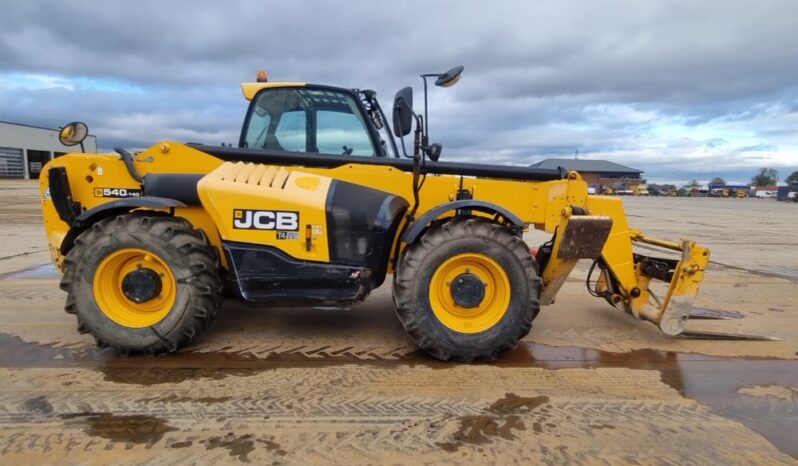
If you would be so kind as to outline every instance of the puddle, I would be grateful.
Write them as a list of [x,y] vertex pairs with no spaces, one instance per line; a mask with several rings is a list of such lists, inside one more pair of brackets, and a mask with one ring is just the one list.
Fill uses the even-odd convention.
[[47,251],[47,249],[39,249],[37,250],[29,251],[0,257],[0,261],[14,258],[19,257],[42,253]]
[[255,442],[250,434],[235,436],[232,432],[222,437],[212,437],[206,440],[202,440],[198,443],[204,443],[207,450],[219,448],[226,448],[229,452],[229,456],[236,458],[242,462],[250,462],[248,455],[255,450]]
[[0,274],[0,280],[11,279],[51,279],[60,277],[60,274],[52,263],[46,263],[21,270]]
[[169,426],[165,420],[154,416],[144,415],[119,415],[108,413],[94,413],[92,414],[60,415],[60,417],[68,422],[78,423],[82,426],[87,435],[104,438],[116,442],[130,444],[144,444],[151,446],[161,440],[165,434],[171,431],[179,430]]
[[798,426],[798,402],[783,398],[754,396],[745,390],[740,391],[742,387],[761,386],[793,388],[798,386],[798,360],[725,358],[691,353],[680,353],[647,349],[636,350],[625,353],[614,353],[591,349],[568,347],[554,347],[530,343],[521,346],[498,361],[499,366],[510,367],[540,367],[550,369],[614,367],[641,370],[655,370],[659,372],[661,380],[684,396],[711,407],[715,413],[738,421],[767,439],[782,451],[794,457],[798,457],[798,445],[795,441],[795,433]]
[[788,280],[795,283],[798,283],[798,269],[786,267],[768,267],[763,270],[755,269],[751,269],[730,264],[717,262],[711,259],[710,264],[711,265],[719,266],[727,269],[739,271],[749,274],[767,278],[779,278]]
[[767,272],[773,275],[781,278],[785,278],[794,281],[798,281],[798,269],[787,267],[772,266],[767,268]]
[[788,401],[792,401],[798,403],[798,387],[785,387],[771,385],[767,386],[756,386],[739,388],[738,393],[760,397],[768,397],[779,398]]
[[45,414],[49,414],[53,412],[53,407],[47,400],[46,396],[39,396],[37,397],[31,398],[25,401],[24,404],[25,409],[31,412],[36,413]]
[[[458,429],[452,436],[452,441],[436,444],[443,450],[451,453],[457,451],[463,444],[480,445],[490,443],[497,437],[507,440],[516,440],[515,431],[526,431],[527,427],[521,417],[523,415],[527,417],[540,406],[549,402],[549,396],[521,397],[511,393],[506,393],[504,398],[498,400],[492,404],[485,410],[484,414],[458,417],[459,425]],[[542,432],[541,426],[548,418],[547,409],[543,408],[534,416],[533,430],[536,434]]]
[[159,365],[156,357],[155,364],[135,367],[127,367],[117,360],[106,366],[96,366],[103,374],[103,379],[109,382],[139,385],[177,384],[183,382],[203,379],[214,380],[220,380],[229,376],[249,376],[254,375],[264,370],[263,368],[202,367],[192,368],[165,367]]
[[738,311],[730,311],[697,307],[693,307],[690,311],[690,319],[741,319],[745,317],[745,315]]
[[[658,371],[662,381],[683,395],[709,406],[718,414],[737,420],[766,438],[786,453],[798,458],[798,442],[794,441],[798,411],[798,401],[775,396],[756,396],[744,387],[781,387],[791,390],[798,386],[798,361],[760,358],[733,358],[645,349],[616,353],[586,348],[550,346],[528,342],[503,355],[495,363],[480,363],[502,368],[539,368],[553,370],[565,369],[618,368]],[[190,351],[152,357],[148,356],[118,357],[112,350],[83,347],[69,348],[26,342],[18,337],[0,333],[0,367],[13,368],[38,367],[80,367],[98,370],[108,382],[142,385],[172,384],[200,379],[220,379],[230,376],[252,376],[264,371],[303,367],[319,368],[348,365],[395,367],[406,365],[443,370],[456,370],[459,364],[439,362],[419,351],[394,359],[361,359],[350,353],[337,356],[311,357],[297,352],[275,353],[259,358],[250,353],[220,352],[203,353]],[[492,406],[483,418],[464,420],[463,440],[473,437],[476,441],[488,435],[512,435],[512,430],[521,427],[508,418],[515,409],[532,409],[535,401],[509,395]],[[46,400],[29,399],[31,411],[47,411]],[[110,422],[107,418],[99,417],[97,423]],[[542,428],[545,424],[529,426],[534,430]]]
[[16,336],[1,332],[0,334],[0,367],[8,368],[49,367],[92,367],[118,358],[113,350],[107,349],[101,350],[95,347],[82,347],[78,348],[58,347],[59,343],[47,344],[27,342]]

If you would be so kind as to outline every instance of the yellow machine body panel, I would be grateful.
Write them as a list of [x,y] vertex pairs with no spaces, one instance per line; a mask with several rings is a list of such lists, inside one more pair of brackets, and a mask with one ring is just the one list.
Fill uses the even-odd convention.
[[[559,181],[537,183],[520,181],[470,177],[462,177],[462,189],[470,191],[474,198],[497,204],[516,214],[526,223],[543,223],[537,221],[546,204],[540,196],[552,183],[557,184]],[[333,168],[304,167],[302,170],[392,193],[412,201],[412,174],[392,167],[369,165],[363,165],[352,163]],[[427,175],[423,186],[419,192],[420,202],[418,211],[419,215],[439,205],[456,200],[457,193],[461,186],[461,177],[453,175]]]
[[[71,227],[59,217],[51,197],[47,172],[54,167],[65,167],[72,195],[86,211],[115,200],[138,197],[144,195],[141,183],[133,179],[118,155],[114,153],[69,153],[47,163],[42,172],[39,181],[41,196],[41,204],[51,257],[56,266],[61,268],[63,257],[60,251],[63,241]],[[207,173],[224,163],[217,158],[179,143],[163,141],[134,156],[134,166],[142,176],[152,172],[163,173]],[[221,243],[215,226],[205,210],[198,206],[175,208],[175,215],[186,218],[195,226],[204,230],[213,244],[221,251]],[[224,255],[220,254],[223,264],[226,263]]]
[[330,178],[300,171],[290,171],[283,167],[246,163],[233,163],[227,162],[201,179],[198,184],[198,191],[204,207],[215,223],[222,240],[272,246],[297,259],[324,262],[329,261],[329,251],[325,233],[327,229],[325,204],[331,182]]
[[132,179],[116,154],[93,154],[71,153],[53,160],[46,165],[39,179],[41,196],[41,204],[51,257],[58,268],[62,267],[63,257],[59,250],[65,237],[70,230],[70,226],[60,218],[55,208],[50,192],[47,171],[55,167],[66,167],[73,198],[79,201],[84,208],[89,209],[117,199],[121,196],[141,196],[141,185]]

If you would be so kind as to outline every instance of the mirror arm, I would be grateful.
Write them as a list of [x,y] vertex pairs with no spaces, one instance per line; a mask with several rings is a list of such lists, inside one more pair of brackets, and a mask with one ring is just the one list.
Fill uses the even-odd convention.
[[428,113],[428,87],[427,78],[433,77],[438,79],[443,74],[435,73],[427,73],[419,75],[423,79],[424,89],[424,128],[423,147],[426,148],[429,142]]
[[428,141],[427,139],[429,133],[428,130],[428,98],[427,75],[421,75],[424,85],[424,139],[423,143],[426,148]]
[[423,139],[423,125],[424,121],[422,116],[412,113],[416,121],[416,128],[414,136],[414,149],[413,162],[412,183],[414,203],[412,207],[406,215],[408,222],[412,222],[420,204],[420,187],[419,182],[421,173],[422,165],[425,159],[426,148],[422,147]]
[[[405,143],[404,136],[400,136],[399,138],[403,156],[406,158],[413,158],[413,156],[409,156],[407,153]],[[401,123],[398,123],[398,128],[401,132],[403,129]]]
[[413,114],[416,119],[416,128],[414,136],[415,137],[414,144],[414,158],[419,158],[424,156],[426,152],[426,136],[424,132],[424,119],[422,116]]

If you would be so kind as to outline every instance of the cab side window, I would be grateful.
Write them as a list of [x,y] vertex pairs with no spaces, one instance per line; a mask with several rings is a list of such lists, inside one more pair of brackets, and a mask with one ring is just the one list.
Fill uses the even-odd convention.
[[261,91],[256,98],[241,142],[244,147],[259,149],[341,155],[370,156],[376,155],[367,124],[354,97],[347,93],[334,90],[306,88],[271,88]]
[[244,142],[244,147],[261,148],[265,147],[265,140],[271,120],[271,116],[265,112],[256,112],[251,115]]
[[317,133],[316,144],[320,153],[355,155],[360,156],[374,156],[374,150],[366,129],[365,123],[359,118],[359,114],[337,111],[319,110],[316,115],[317,119]]
[[274,133],[275,138],[280,147],[269,147],[267,148],[294,152],[307,152],[307,129],[306,125],[307,117],[305,110],[297,110],[283,113]]

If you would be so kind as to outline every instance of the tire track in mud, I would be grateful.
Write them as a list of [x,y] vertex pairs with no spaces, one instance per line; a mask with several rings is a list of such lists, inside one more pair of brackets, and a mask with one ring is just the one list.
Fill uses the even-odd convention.
[[[511,457],[517,460],[542,461],[553,456],[577,464],[590,464],[598,457],[618,461],[631,457],[673,461],[676,456],[697,464],[724,458],[731,463],[745,463],[754,457],[772,464],[789,464],[789,457],[774,451],[762,453],[762,446],[737,424],[711,413],[709,409],[689,400],[650,402],[632,402],[620,400],[573,403],[543,395],[527,397],[507,393],[497,400],[473,403],[466,411],[450,410],[397,417],[384,415],[379,409],[353,414],[351,406],[343,415],[295,412],[289,416],[273,414],[263,418],[260,411],[240,416],[230,415],[228,402],[219,403],[222,415],[215,419],[195,416],[190,411],[181,415],[166,411],[140,412],[127,407],[124,415],[113,415],[103,412],[62,413],[59,400],[46,401],[53,409],[47,413],[34,410],[26,415],[0,415],[0,454],[44,454],[50,451],[93,453],[95,461],[121,450],[153,455],[159,464],[185,459],[188,452],[170,453],[170,449],[209,449],[209,444],[223,448],[225,437],[230,445],[238,439],[251,447],[242,458],[254,462],[277,456],[307,460],[314,458],[325,461],[353,463],[371,462],[387,456],[406,459],[449,460],[454,458],[492,460]],[[662,434],[663,429],[679,443],[660,447],[621,441],[622,438],[645,438]],[[590,442],[588,448],[579,448],[579,439],[604,437],[607,443]],[[35,426],[35,432],[7,432],[14,426]],[[704,442],[708,431],[718,437],[717,444]],[[271,450],[256,440],[266,437],[270,433]],[[190,427],[201,421],[204,428],[199,432]],[[157,427],[156,433],[141,430],[142,426]],[[408,397],[406,405],[419,400]],[[119,427],[122,422],[132,423],[126,428]],[[274,453],[275,448],[282,450],[284,455]],[[121,407],[106,403],[113,410]]]
[[[526,386],[553,398],[548,409],[569,426],[570,435],[582,438],[597,429],[591,426],[625,426],[640,424],[639,430],[662,424],[682,426],[712,424],[723,416],[743,422],[789,452],[792,445],[784,438],[798,418],[798,405],[794,401],[757,398],[737,393],[740,370],[759,385],[798,386],[795,360],[746,360],[644,350],[616,354],[588,349],[526,344],[492,364],[457,365],[437,362],[418,352],[396,355],[395,348],[385,347],[396,359],[373,358],[373,351],[336,350],[334,346],[272,345],[261,359],[248,350],[242,353],[189,351],[156,357],[118,357],[112,351],[86,347],[64,347],[26,342],[15,336],[0,334],[0,352],[16,356],[3,362],[14,390],[0,396],[0,426],[42,422],[43,413],[30,409],[28,395],[46,396],[54,414],[65,415],[108,413],[163,416],[176,423],[204,422],[249,423],[254,418],[290,424],[379,426],[378,431],[398,423],[423,423],[431,419],[446,427],[420,435],[429,449],[453,449],[452,442],[469,435],[454,436],[467,418],[466,430],[497,431],[511,420],[484,419],[486,406],[473,397],[485,390],[485,379],[511,390]],[[39,388],[44,376],[57,381],[60,389],[44,392]],[[527,430],[544,429],[546,422],[519,419]],[[632,395],[629,400],[618,398],[618,391]],[[658,385],[653,370],[666,385]],[[694,398],[712,407],[706,407],[689,399]],[[568,396],[563,387],[574,387]],[[367,446],[358,444],[351,447],[356,450]],[[87,385],[75,381],[86,377]],[[420,395],[419,390],[438,395]],[[481,446],[484,452],[494,448]]]
[[[235,354],[242,358],[249,358],[253,360],[274,358],[284,360],[294,359],[299,360],[349,360],[353,362],[366,361],[398,361],[419,350],[410,344],[392,347],[366,345],[356,346],[346,343],[314,345],[309,340],[308,344],[298,344],[294,342],[286,344],[257,344],[244,350],[235,351]],[[224,352],[233,349],[228,346],[226,350],[222,345],[201,344],[191,350],[200,354],[205,353],[212,354],[220,351]]]

